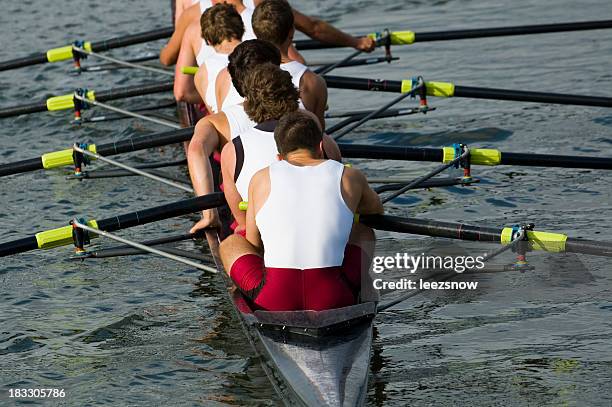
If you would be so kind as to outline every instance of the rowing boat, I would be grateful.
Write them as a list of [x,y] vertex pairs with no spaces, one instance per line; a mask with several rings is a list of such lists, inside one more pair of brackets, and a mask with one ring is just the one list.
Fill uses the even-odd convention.
[[227,285],[228,298],[255,353],[260,357],[262,366],[276,391],[287,406],[327,406],[334,407],[363,406],[366,395],[373,330],[373,319],[376,313],[376,305],[373,301],[342,308],[322,311],[297,311],[271,312],[253,309],[250,303],[235,287],[224,270],[219,253],[219,246],[222,237],[229,230],[230,216],[229,209],[220,207],[222,228],[206,231],[206,239],[218,273]]
[[[375,302],[367,302],[343,308],[321,311],[302,311],[270,312],[253,309],[245,298],[225,277],[228,287],[228,294],[244,331],[254,350],[261,358],[263,368],[284,403],[289,406],[360,406],[364,404],[367,386],[374,317],[376,312]],[[219,255],[220,234],[216,231],[207,231],[207,241],[220,275],[226,276]]]
[[[235,287],[225,271],[219,253],[220,241],[230,232],[231,213],[226,206],[219,209],[222,226],[218,229],[206,231],[206,240],[217,270],[227,287],[228,298],[255,353],[261,360],[262,367],[279,396],[287,406],[323,406],[336,407],[363,406],[366,396],[373,331],[373,319],[376,313],[376,305],[373,301],[342,308],[322,311],[304,311],[270,312],[253,309],[250,303]],[[179,104],[179,116],[183,125],[193,125],[196,119],[186,104]],[[212,167],[216,185],[220,184],[220,166],[212,159]]]

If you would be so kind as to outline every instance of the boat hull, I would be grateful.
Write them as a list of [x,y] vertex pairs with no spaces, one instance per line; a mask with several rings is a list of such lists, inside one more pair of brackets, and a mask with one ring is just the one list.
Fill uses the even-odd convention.
[[338,309],[318,312],[314,311],[270,312],[254,311],[246,299],[231,283],[223,269],[219,256],[219,234],[215,231],[209,231],[206,236],[218,270],[228,285],[228,293],[243,329],[276,391],[287,406],[319,406],[342,407],[363,406],[366,396],[373,331],[373,319],[376,308],[375,303],[366,303]]

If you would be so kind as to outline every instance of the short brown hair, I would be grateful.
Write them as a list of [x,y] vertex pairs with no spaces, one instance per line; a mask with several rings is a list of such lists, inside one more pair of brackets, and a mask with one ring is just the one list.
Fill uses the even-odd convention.
[[306,149],[314,155],[316,154],[323,137],[323,133],[315,117],[308,113],[303,111],[298,110],[286,114],[281,118],[275,129],[274,134],[275,139],[279,153],[285,155],[299,149]]
[[271,42],[278,47],[286,41],[294,25],[294,18],[292,9],[288,2],[284,0],[265,0],[256,7],[252,17],[252,24],[253,30],[257,38]]
[[271,43],[257,39],[244,41],[235,48],[228,58],[229,62],[227,68],[232,80],[232,83],[240,96],[245,96],[245,92],[243,89],[243,78],[249,70],[256,66],[266,62],[272,63],[279,66],[281,62],[281,57],[279,49]]
[[246,93],[245,98],[244,108],[249,118],[257,123],[261,123],[268,120],[279,120],[284,114],[298,110],[299,93],[292,82],[291,75],[278,66],[271,63],[264,63],[250,69],[244,78],[244,84]]
[[234,6],[226,3],[219,3],[209,8],[201,15],[200,21],[201,31],[201,35],[208,45],[213,46],[221,44],[224,40],[241,39],[245,30],[244,24],[240,15]]

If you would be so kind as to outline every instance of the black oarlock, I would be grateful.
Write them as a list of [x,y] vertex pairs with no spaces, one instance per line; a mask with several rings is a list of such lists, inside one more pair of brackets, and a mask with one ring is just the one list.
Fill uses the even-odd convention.
[[75,247],[75,255],[84,255],[87,253],[83,246],[90,244],[90,239],[89,232],[78,227],[76,224],[77,221],[82,224],[86,224],[85,219],[81,218],[79,220],[75,219],[70,222],[72,226],[72,233],[73,243]]
[[[90,162],[89,158],[82,153],[74,149],[72,154],[74,166],[74,176],[78,178],[79,177],[83,176],[83,167],[89,164]],[[75,143],[75,146],[85,150],[89,147],[86,143]]]
[[82,71],[81,64],[81,60],[87,58],[87,54],[81,52],[75,49],[74,47],[84,49],[85,45],[85,41],[77,40],[73,42],[73,51],[72,49],[73,59],[74,69],[75,73],[80,75]]

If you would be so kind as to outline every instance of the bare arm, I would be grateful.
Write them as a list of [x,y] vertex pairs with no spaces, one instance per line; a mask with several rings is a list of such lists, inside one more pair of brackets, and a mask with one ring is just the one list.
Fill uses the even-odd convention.
[[181,15],[173,33],[169,41],[160,53],[160,62],[164,65],[169,66],[176,63],[178,57],[185,32],[191,23],[194,22],[199,23],[200,13],[200,8],[199,4],[195,4],[184,11]]
[[221,155],[221,166],[223,181],[223,189],[226,200],[234,218],[239,225],[237,230],[244,230],[246,226],[246,212],[239,209],[239,204],[243,199],[240,195],[237,189],[234,181],[236,160],[235,148],[233,143],[228,142],[222,150]]
[[328,95],[326,83],[323,79],[308,69],[302,77],[300,83],[300,97],[306,109],[314,114],[318,119],[322,129],[325,129],[325,110],[327,106]]
[[342,161],[341,153],[339,148],[335,140],[328,135],[324,133],[322,142],[324,151],[327,158],[340,162]]
[[364,174],[357,169],[346,167],[342,179],[342,194],[349,207],[355,212],[361,214],[382,214],[384,211],[380,198],[376,192],[370,187]]
[[182,101],[190,103],[202,103],[203,99],[198,93],[194,83],[194,76],[182,73],[181,68],[187,66],[191,66],[196,65],[195,49],[198,44],[194,44],[194,42],[199,42],[199,26],[192,24],[187,30],[182,42],[175,69],[174,93],[176,101]]
[[375,47],[375,41],[367,37],[354,37],[334,27],[330,24],[322,20],[307,16],[294,9],[295,28],[314,39],[327,43],[350,47],[368,52],[372,51]]

